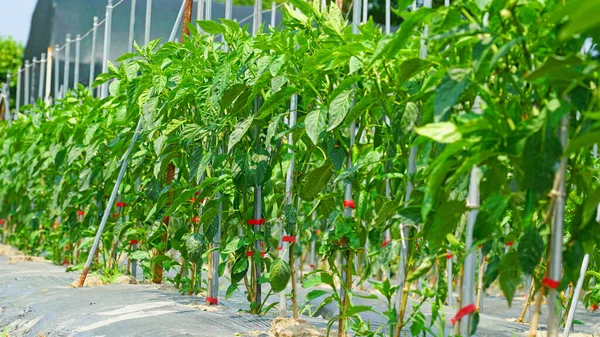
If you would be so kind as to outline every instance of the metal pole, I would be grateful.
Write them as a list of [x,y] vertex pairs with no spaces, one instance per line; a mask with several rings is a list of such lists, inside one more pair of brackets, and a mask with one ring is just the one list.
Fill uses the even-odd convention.
[[390,34],[391,28],[391,0],[385,0],[385,32],[386,34]]
[[63,83],[63,97],[65,96],[69,88],[70,76],[70,51],[71,35],[66,33],[65,54],[64,74]]
[[[316,210],[314,210],[312,216],[312,231],[310,257],[310,268],[315,270],[316,266],[316,258],[315,253],[316,239],[316,231],[315,226],[317,219],[317,214]],[[313,209],[316,205],[316,200],[313,200]]]
[[270,23],[270,27],[275,27],[276,23],[276,3],[277,2],[273,1],[271,7],[271,14]]
[[[563,226],[564,222],[565,192],[565,177],[568,157],[564,156],[561,160],[559,170],[557,173],[559,175],[558,184],[558,191],[554,190],[552,191],[556,196],[556,204],[552,221],[552,227],[550,247],[551,255],[548,276],[552,281],[560,282],[562,275]],[[560,302],[559,295],[556,289],[550,288],[548,296],[548,312],[549,310],[547,329],[548,327],[548,337],[557,337],[559,328],[561,307]],[[559,136],[563,149],[567,149],[568,139],[568,130],[569,116],[567,113],[561,120],[559,130]]]
[[[204,0],[197,0],[197,4],[196,19],[197,21],[201,21],[204,20]],[[200,34],[204,33],[203,32],[199,25],[197,25],[197,28]]]
[[94,81],[95,75],[96,49],[96,41],[97,35],[98,21],[98,17],[94,17],[93,19],[92,42],[91,49],[90,70],[90,74],[88,84],[88,85],[93,97],[93,92],[92,85]]
[[232,0],[226,0],[225,3],[225,18],[231,20],[232,18]]
[[447,284],[447,304],[448,306],[452,306],[453,296],[453,272],[452,268],[453,260],[452,262],[453,256],[452,252],[451,250],[447,250],[446,263],[448,281]]
[[45,74],[46,72],[46,54],[42,53],[41,57],[40,70],[39,80],[38,93],[38,97],[41,99],[45,98],[44,97]]
[[26,105],[30,104],[30,74],[29,67],[30,69],[30,64],[29,60],[25,60],[25,72],[24,89],[24,93],[25,93],[24,97],[25,99],[24,104]]
[[74,83],[74,88],[76,88],[78,83],[79,83],[80,77],[80,55],[81,35],[77,33],[75,43],[75,53],[74,74],[74,80],[73,85]]
[[147,0],[146,3],[146,9],[145,30],[145,40],[144,38],[145,43],[143,44],[147,45],[150,41],[150,37],[152,10],[152,0]]
[[579,300],[582,288],[583,283],[589,262],[590,256],[589,254],[585,254],[582,263],[579,276],[573,296],[571,300],[571,304],[563,333],[563,337],[568,337],[570,333],[575,313]]
[[133,149],[135,143],[141,130],[143,118],[143,116],[140,116],[137,126],[129,146],[122,161],[118,177],[107,204],[98,230],[81,275],[79,280],[78,287],[82,287],[85,281],[88,272],[92,262],[105,226],[111,209],[114,204],[118,190],[124,176],[127,166],[129,157]]
[[[467,206],[470,209],[468,213],[467,219],[466,238],[465,249],[467,253],[464,264],[464,269],[462,295],[462,308],[470,307],[474,305],[474,295],[475,251],[473,248],[473,233],[479,209],[480,202],[479,185],[481,171],[477,166],[473,166],[471,170]],[[466,337],[470,336],[472,312],[466,314],[460,319],[461,335]]]
[[[9,124],[9,126],[12,126],[12,118],[10,110],[10,85],[11,75],[10,70],[7,71],[6,82],[3,91],[4,95],[5,113],[5,120],[8,120]],[[3,236],[3,243],[5,243],[6,236]]]
[[36,71],[37,65],[39,61],[38,61],[37,57],[33,57],[33,60],[31,64],[31,68],[32,68],[30,73],[31,75],[31,80],[30,84],[31,86],[30,97],[31,103],[29,104],[35,104],[36,102],[37,95],[36,94],[37,89],[36,86]]
[[[112,31],[112,11],[113,7],[112,4],[112,0],[108,0],[108,5],[106,6],[105,23],[104,48],[103,54],[102,73],[108,73],[108,63],[110,55],[111,29]],[[102,84],[100,98],[104,98],[108,96],[109,83],[107,82]]]
[[255,0],[254,10],[253,17],[253,22],[252,35],[257,35],[259,31],[260,26],[262,23],[262,0]]
[[54,79],[54,100],[59,99],[60,76],[59,55],[59,44],[55,45],[54,66],[54,74],[55,72]]
[[368,18],[368,0],[363,0],[362,5],[362,21],[363,23],[367,22]]
[[130,18],[129,35],[128,48],[128,52],[133,52],[133,48],[135,29],[135,25],[136,5],[136,0],[131,0]]
[[206,1],[205,6],[205,20],[212,20],[212,0],[204,0]]
[[21,96],[22,76],[22,70],[23,70],[21,66],[19,66],[17,73],[17,82],[15,112],[12,120],[16,120],[18,116],[20,107],[21,105],[20,100],[21,102]]

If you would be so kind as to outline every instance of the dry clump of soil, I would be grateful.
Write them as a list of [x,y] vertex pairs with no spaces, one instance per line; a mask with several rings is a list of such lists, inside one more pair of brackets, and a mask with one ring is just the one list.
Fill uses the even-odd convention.
[[33,256],[19,255],[8,256],[8,263],[10,264],[24,262],[46,262],[46,260],[42,257]]
[[306,321],[302,319],[286,318],[279,317],[272,321],[270,330],[269,331],[269,335],[273,337],[323,337],[327,335],[323,329],[318,329],[311,324]]
[[189,305],[196,309],[207,312],[213,312],[220,311],[224,308],[220,307],[222,306],[208,305],[196,302],[191,302]]
[[2,244],[0,244],[0,255],[5,255],[3,256],[9,255],[7,256],[16,255],[21,255],[23,254],[11,246]]
[[114,283],[117,284],[138,284],[137,280],[132,276],[130,275],[121,275],[116,279]]
[[[104,283],[100,277],[93,275],[88,275],[84,283],[84,287],[91,287],[102,286]],[[75,279],[71,284],[71,286],[75,288],[78,287],[79,279]]]

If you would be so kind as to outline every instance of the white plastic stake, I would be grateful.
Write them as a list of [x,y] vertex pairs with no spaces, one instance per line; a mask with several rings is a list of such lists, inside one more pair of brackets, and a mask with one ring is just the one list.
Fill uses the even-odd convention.
[[136,6],[136,0],[131,0],[130,17],[129,33],[128,48],[128,52],[133,52],[133,48],[135,29]]
[[572,324],[574,319],[575,312],[578,304],[581,293],[583,283],[589,262],[590,256],[589,254],[585,254],[582,263],[578,280],[573,295],[571,302],[567,319],[563,333],[563,337],[568,337],[571,331]]
[[77,33],[75,41],[75,53],[74,74],[74,78],[73,87],[76,88],[80,81],[80,64],[81,58],[80,60],[81,44],[81,35]]
[[[465,249],[467,253],[464,264],[463,286],[462,289],[462,308],[468,307],[474,304],[474,296],[475,290],[474,283],[475,261],[475,250],[473,246],[473,232],[479,210],[480,201],[479,188],[479,184],[481,176],[481,171],[477,166],[473,166],[470,175],[469,190],[467,204],[468,212],[467,219],[466,238]],[[472,313],[464,315],[460,320],[461,328],[461,335],[466,337],[470,335]]]
[[63,82],[63,92],[65,95],[69,88],[70,78],[70,48],[71,38],[70,34],[66,34],[65,53],[64,75]]
[[21,94],[22,78],[22,74],[23,68],[19,66],[17,74],[17,80],[16,99],[15,112],[12,120],[16,120],[18,116],[20,107],[21,105]]
[[144,43],[146,46],[150,42],[151,32],[151,27],[152,7],[152,0],[147,0],[146,3],[146,9],[145,30],[145,36]]
[[[559,282],[562,277],[562,261],[563,239],[564,212],[565,202],[565,179],[567,163],[567,155],[560,160],[558,191],[554,191],[556,198],[556,203],[552,220],[552,227],[550,245],[551,255],[548,276],[551,279]],[[549,289],[548,300],[548,312],[549,310],[547,329],[548,327],[548,337],[557,337],[560,320],[560,310],[562,306],[559,304],[558,293],[556,289]],[[568,139],[568,131],[569,115],[567,114],[561,118],[559,130],[559,136],[563,149],[567,149]]]
[[98,17],[94,17],[93,19],[92,40],[91,48],[90,71],[88,86],[93,95],[92,85],[94,81],[95,77],[95,72],[96,50],[96,43],[97,35],[98,21]]
[[59,45],[57,44],[55,45],[54,66],[54,101],[55,101],[60,98],[60,75],[59,54]]
[[27,105],[31,103],[30,98],[30,69],[29,71],[30,65],[29,60],[25,60],[25,68],[24,73],[25,77],[24,82],[24,93],[25,103],[23,104]]
[[[112,30],[112,12],[113,8],[112,4],[112,0],[108,0],[108,4],[106,7],[105,22],[104,45],[103,54],[102,73],[108,73],[108,63],[110,55],[111,40]],[[101,89],[100,98],[106,98],[108,95],[109,83],[107,82],[101,85]]]

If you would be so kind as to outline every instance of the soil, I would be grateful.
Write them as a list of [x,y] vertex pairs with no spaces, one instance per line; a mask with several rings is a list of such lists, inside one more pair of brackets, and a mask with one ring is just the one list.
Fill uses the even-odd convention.
[[23,255],[19,251],[12,247],[7,245],[1,244],[0,245],[0,255],[5,255],[9,256],[18,255]]
[[138,284],[137,280],[132,276],[130,275],[121,275],[116,279],[114,283],[119,284]]
[[32,256],[18,255],[8,256],[8,263],[10,264],[24,262],[48,262],[42,257]]
[[313,325],[302,319],[286,318],[278,317],[273,320],[269,331],[269,335],[273,337],[317,337],[326,336],[326,331],[315,328]]
[[193,302],[189,305],[196,309],[203,311],[210,312],[214,312],[223,310],[223,307],[211,305],[208,305],[195,302]]
[[[88,275],[84,283],[84,287],[95,287],[104,285],[104,283],[101,279],[101,278],[95,275]],[[77,288],[79,280],[80,279],[75,279],[71,284],[72,287]]]

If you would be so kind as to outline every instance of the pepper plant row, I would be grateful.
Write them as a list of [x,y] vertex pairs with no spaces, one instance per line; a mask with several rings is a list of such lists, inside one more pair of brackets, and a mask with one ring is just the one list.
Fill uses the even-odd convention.
[[[583,285],[587,307],[600,303],[600,287],[593,282],[600,269],[600,227],[596,215],[600,198],[595,147],[599,134],[598,52],[592,44],[600,38],[599,28],[586,16],[600,1],[463,1],[444,7],[395,11],[403,20],[398,31],[387,36],[370,20],[353,31],[335,6],[325,9],[297,0],[284,8],[283,25],[252,36],[233,20],[199,21],[202,35],[190,24],[191,36],[182,43],[154,41],[123,56],[94,82],[96,86],[109,82],[110,97],[98,100],[82,85],[51,105],[25,106],[19,120],[1,126],[0,215],[8,242],[31,254],[46,253],[52,261],[82,266],[139,116],[143,116],[143,126],[115,205],[114,214],[102,237],[100,255],[93,267],[107,275],[130,269],[115,263],[121,255],[140,262],[145,278],[161,284],[163,268],[176,270],[178,275],[169,280],[188,293],[200,292],[202,262],[217,263],[219,276],[230,275],[226,298],[239,290],[247,294],[252,314],[269,311],[259,289],[269,282],[268,293],[285,291],[291,278],[308,288],[324,284],[332,290],[311,290],[306,297],[340,304],[339,328],[366,336],[398,334],[406,326],[416,335],[424,331],[436,334],[439,311],[448,300],[448,283],[475,284],[464,279],[461,264],[471,251],[481,252],[483,291],[497,282],[509,304],[527,276],[533,280],[529,297],[576,283],[585,253],[591,259]],[[388,324],[374,329],[359,316],[370,306],[353,305],[354,289],[368,280],[387,299],[388,311],[380,313]],[[551,237],[564,236],[559,256],[549,254]],[[429,322],[420,311],[425,300],[433,303],[433,318]],[[555,280],[547,273],[551,263],[558,260],[561,278]],[[291,300],[296,318],[298,310],[296,281],[291,284]],[[409,292],[418,295],[420,305],[406,308]],[[475,204],[466,202],[470,184],[479,201]],[[559,217],[565,222],[559,234],[550,226]],[[308,258],[311,247],[318,249],[318,263]],[[472,226],[467,226],[466,212],[475,211]],[[473,310],[461,310],[455,319],[474,314]],[[179,251],[183,259],[172,259],[169,250]],[[409,8],[411,1],[402,0],[397,8]],[[446,270],[447,258],[456,261],[450,271]],[[428,55],[419,55],[422,43],[427,45]],[[560,168],[560,159],[567,159],[564,173]],[[291,164],[291,185],[285,182]],[[302,279],[297,275],[299,268],[307,271]],[[408,199],[407,184],[415,187]],[[295,123],[287,123],[293,112]]]

